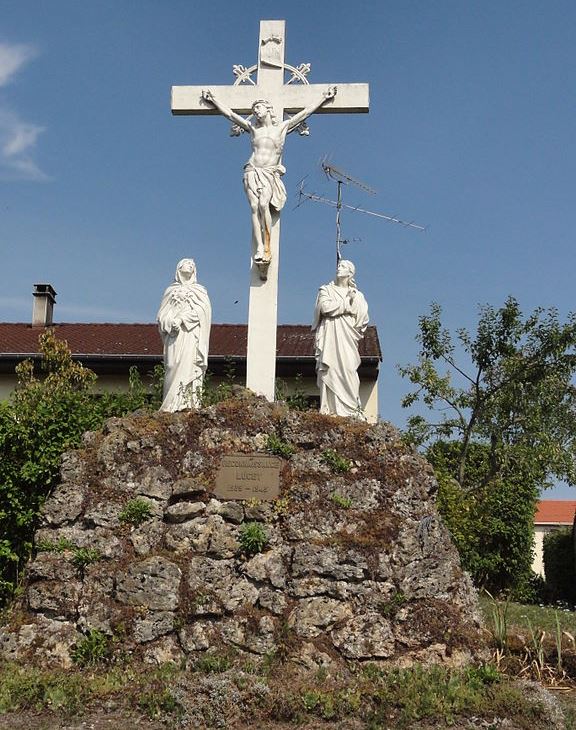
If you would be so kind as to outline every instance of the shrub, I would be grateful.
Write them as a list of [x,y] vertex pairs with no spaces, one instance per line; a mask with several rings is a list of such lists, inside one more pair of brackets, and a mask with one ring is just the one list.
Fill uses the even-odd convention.
[[574,552],[574,546],[572,530],[567,528],[551,531],[545,535],[543,545],[543,553],[546,582],[552,593],[553,600],[561,600],[574,603],[576,599]]
[[519,589],[528,583],[531,573],[533,538],[533,519],[538,492],[534,484],[520,473],[485,481],[486,463],[489,458],[488,450],[481,444],[471,444],[468,460],[468,482],[463,488],[455,478],[455,466],[461,446],[456,442],[438,442],[427,451],[427,457],[432,463],[439,486],[437,500],[438,508],[450,532],[461,557],[463,567],[470,572],[476,586],[497,594],[505,590]]
[[[22,566],[31,554],[33,535],[38,523],[41,506],[58,482],[61,456],[65,450],[79,446],[84,432],[100,428],[108,417],[124,415],[136,409],[154,404],[136,369],[130,371],[130,390],[125,393],[103,393],[96,396],[94,388],[97,379],[94,373],[73,360],[66,343],[57,339],[51,330],[45,330],[39,338],[41,378],[32,360],[26,360],[17,366],[18,387],[8,401],[0,402],[0,536],[0,605],[15,591]],[[156,368],[153,400],[157,395],[161,370]]]
[[128,501],[122,510],[119,514],[119,518],[120,522],[130,524],[137,527],[152,516],[152,508],[147,500],[140,498],[135,498]]
[[262,552],[268,543],[269,539],[264,527],[259,522],[248,522],[241,526],[239,537],[239,541],[243,552],[249,555],[253,555],[257,553]]

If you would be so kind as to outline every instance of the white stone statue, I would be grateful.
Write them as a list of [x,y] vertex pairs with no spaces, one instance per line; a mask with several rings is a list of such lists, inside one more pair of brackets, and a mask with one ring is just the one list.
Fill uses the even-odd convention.
[[358,350],[358,343],[363,337],[369,320],[367,303],[362,293],[357,290],[354,279],[355,267],[351,261],[341,260],[338,264],[335,281],[321,287],[318,292],[312,329],[316,331],[315,340],[315,347],[317,378],[321,398],[320,413],[342,416],[353,416],[364,420],[359,395],[360,382],[357,371],[361,361]]
[[286,135],[298,128],[307,118],[329,100],[336,96],[337,86],[330,86],[315,103],[284,121],[277,121],[271,103],[265,100],[256,100],[252,106],[252,117],[244,118],[220,102],[209,89],[202,90],[202,98],[235,124],[239,129],[248,132],[251,138],[252,155],[244,167],[244,188],[251,208],[253,236],[256,246],[254,262],[269,262],[271,257],[270,243],[272,224],[272,210],[279,212],[283,207],[287,198],[286,191],[281,177],[286,171],[281,162]]
[[208,352],[211,321],[211,305],[205,287],[197,283],[196,268],[195,261],[186,257],[179,262],[176,269],[175,280],[165,291],[158,312],[157,319],[164,346],[164,358],[165,374],[163,394],[164,398],[159,410],[172,412],[199,406],[199,398],[208,362]]

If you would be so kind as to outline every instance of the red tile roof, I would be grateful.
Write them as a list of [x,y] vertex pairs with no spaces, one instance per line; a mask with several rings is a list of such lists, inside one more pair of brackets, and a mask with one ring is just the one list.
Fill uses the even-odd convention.
[[535,524],[559,524],[572,525],[576,511],[576,500],[543,500],[538,503],[536,515],[534,520]]
[[[162,345],[156,324],[63,323],[51,325],[58,338],[66,340],[74,355],[108,356],[115,357],[124,355],[141,356],[162,356]],[[31,355],[38,353],[38,337],[43,329],[22,323],[0,323],[0,357],[15,355]],[[210,356],[246,357],[247,326],[238,324],[214,324],[211,329]],[[308,325],[280,325],[278,329],[277,352],[278,357],[314,357],[314,334]],[[376,327],[369,326],[359,348],[361,357],[382,359]]]

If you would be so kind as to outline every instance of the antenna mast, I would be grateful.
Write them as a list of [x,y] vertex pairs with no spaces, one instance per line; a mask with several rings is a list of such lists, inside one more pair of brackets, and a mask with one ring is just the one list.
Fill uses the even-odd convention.
[[395,216],[391,216],[343,203],[342,196],[342,186],[351,184],[372,195],[377,192],[369,186],[340,169],[324,158],[321,163],[322,168],[327,177],[337,183],[337,197],[335,201],[304,190],[304,181],[300,184],[299,193],[299,202],[297,207],[302,204],[302,198],[316,202],[320,202],[336,208],[336,259],[337,265],[341,259],[341,245],[350,241],[341,237],[341,212],[343,208],[381,218],[390,222],[421,231],[425,231],[426,227],[402,220]]

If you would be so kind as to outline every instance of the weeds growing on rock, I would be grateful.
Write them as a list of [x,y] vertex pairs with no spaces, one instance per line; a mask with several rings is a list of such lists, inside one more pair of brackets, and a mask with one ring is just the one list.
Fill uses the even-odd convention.
[[405,605],[407,599],[404,593],[400,591],[398,591],[392,595],[389,601],[384,604],[380,607],[380,613],[385,617],[390,619],[395,617],[400,608]]
[[72,558],[72,562],[79,570],[83,570],[86,566],[99,560],[103,557],[99,550],[92,548],[76,548]]
[[231,662],[229,658],[225,656],[212,654],[205,654],[196,661],[194,665],[194,670],[206,674],[218,674],[226,671],[231,667]]
[[295,450],[293,446],[287,442],[284,441],[274,433],[268,435],[266,443],[266,450],[272,454],[283,458],[288,459],[294,454]]
[[269,540],[268,536],[262,524],[255,522],[249,522],[242,525],[239,534],[239,542],[244,553],[248,555],[254,555],[263,551]]
[[124,523],[130,524],[137,527],[152,516],[152,509],[149,503],[145,500],[141,498],[136,498],[128,501],[122,510],[119,515],[119,520]]
[[327,449],[322,452],[322,460],[336,473],[346,473],[351,469],[352,465],[351,461],[344,457],[339,455],[334,449]]
[[63,552],[67,550],[74,550],[78,547],[73,542],[65,538],[60,538],[57,542],[47,541],[39,541],[36,545],[37,552]]
[[333,503],[337,506],[343,509],[348,509],[352,507],[353,503],[352,499],[341,495],[336,493],[333,493],[330,498]]
[[98,629],[91,629],[88,633],[85,638],[78,642],[71,652],[71,656],[74,662],[83,667],[92,666],[108,661],[112,655],[111,639]]

